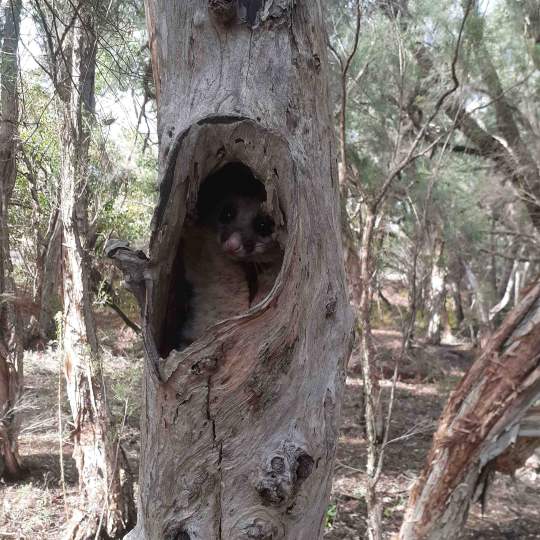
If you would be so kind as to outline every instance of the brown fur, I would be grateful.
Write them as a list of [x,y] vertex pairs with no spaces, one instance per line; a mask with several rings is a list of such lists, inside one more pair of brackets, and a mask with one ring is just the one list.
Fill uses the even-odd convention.
[[215,231],[210,227],[201,225],[192,227],[187,232],[184,245],[185,277],[193,289],[188,318],[182,331],[182,341],[189,342],[196,340],[209,328],[219,322],[247,312],[249,308],[264,299],[270,291],[281,266],[281,257],[273,263],[254,264],[257,271],[257,292],[250,305],[250,292],[245,269],[241,263],[230,258],[221,250]]

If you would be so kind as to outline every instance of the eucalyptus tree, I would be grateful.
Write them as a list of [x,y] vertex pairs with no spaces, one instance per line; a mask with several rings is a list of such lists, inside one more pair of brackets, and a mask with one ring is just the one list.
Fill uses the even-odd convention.
[[18,451],[18,435],[20,419],[17,412],[22,392],[23,378],[22,352],[21,345],[22,339],[15,300],[15,287],[11,257],[8,214],[17,172],[18,132],[19,113],[18,84],[19,71],[17,54],[20,31],[20,20],[22,4],[20,0],[3,0],[0,5],[0,476],[17,477],[22,473],[21,463]]
[[126,458],[120,446],[119,435],[112,422],[100,357],[95,318],[92,310],[91,263],[89,250],[93,241],[89,213],[90,188],[89,179],[89,152],[95,120],[95,81],[100,21],[106,17],[109,3],[96,0],[79,3],[35,4],[47,45],[48,64],[60,114],[59,213],[61,236],[63,307],[59,340],[68,397],[74,424],[72,435],[74,446],[73,452],[79,475],[80,502],[72,517],[67,536],[74,539],[104,536],[113,539],[128,531],[135,519],[131,478]]

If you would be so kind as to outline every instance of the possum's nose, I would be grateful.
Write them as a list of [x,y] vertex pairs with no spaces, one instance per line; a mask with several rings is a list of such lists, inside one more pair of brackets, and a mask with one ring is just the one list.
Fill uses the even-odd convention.
[[242,248],[242,241],[241,237],[239,233],[234,233],[224,242],[223,247],[224,251],[232,255],[237,254]]

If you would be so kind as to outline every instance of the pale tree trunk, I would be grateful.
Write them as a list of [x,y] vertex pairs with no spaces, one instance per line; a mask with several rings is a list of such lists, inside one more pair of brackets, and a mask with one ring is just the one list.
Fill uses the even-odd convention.
[[494,295],[498,294],[497,293],[498,287],[498,279],[497,250],[497,238],[495,233],[496,231],[497,220],[494,212],[492,210],[492,215],[490,233],[490,250],[489,281]]
[[529,283],[529,273],[531,269],[531,263],[528,261],[522,264],[521,268],[516,271],[514,284],[513,305],[517,305],[522,294],[522,289],[523,285]]
[[[346,364],[351,349],[353,320],[347,296],[340,237],[339,186],[329,101],[326,38],[321,0],[241,2],[210,0],[147,0],[146,5],[158,100],[160,148],[160,199],[154,217],[149,259],[118,245],[108,251],[127,274],[127,281],[143,306],[143,334],[146,351],[138,524],[129,539],[264,539],[315,540],[321,536],[330,490]],[[177,289],[183,278],[180,243],[187,217],[194,211],[198,190],[207,175],[229,162],[243,162],[265,186],[269,208],[277,224],[284,253],[283,267],[268,297],[235,318],[220,322],[182,352],[171,351],[181,324],[182,296]]]
[[464,263],[465,276],[466,276],[469,287],[473,297],[473,307],[476,312],[479,328],[477,338],[481,346],[483,346],[492,332],[493,328],[490,318],[486,299],[476,275],[470,266],[466,263]]
[[515,271],[515,263],[517,259],[519,259],[520,244],[516,241],[510,248],[507,253],[508,257],[507,259],[503,261],[501,276],[498,282],[500,286],[494,290],[496,297],[503,297],[506,292],[508,285],[508,283],[512,278]]
[[89,282],[90,263],[83,245],[86,228],[86,218],[88,151],[91,137],[90,128],[93,116],[96,45],[92,7],[88,5],[79,10],[78,17],[66,40],[66,57],[72,86],[63,103],[64,120],[62,132],[61,179],[61,214],[63,229],[62,253],[63,275],[63,315],[61,348],[69,402],[73,417],[73,453],[79,474],[80,508],[75,512],[66,537],[76,539],[99,538],[119,538],[132,524],[134,517],[130,478],[125,469],[125,457],[119,445],[118,434],[111,421],[101,369],[95,323],[92,311]]
[[446,298],[446,285],[447,271],[444,262],[444,240],[438,236],[434,242],[433,256],[430,279],[429,295],[427,305],[429,315],[429,319],[427,333],[427,342],[434,345],[439,345],[441,341],[441,336],[443,325],[443,314]]
[[368,441],[366,472],[368,476],[366,490],[366,499],[368,520],[367,527],[368,536],[370,540],[377,540],[382,538],[382,506],[381,501],[377,494],[377,472],[380,442],[383,436],[383,420],[380,385],[378,375],[375,371],[374,353],[372,340],[371,315],[373,292],[373,279],[375,256],[373,246],[377,215],[367,204],[363,212],[363,224],[360,255],[361,265],[360,275],[362,286],[359,309],[359,336],[361,351],[361,361],[364,389],[364,416],[366,424],[366,433]]
[[354,308],[358,309],[360,304],[362,291],[362,284],[360,272],[361,263],[355,234],[349,222],[349,217],[346,205],[346,194],[347,190],[345,186],[346,181],[341,179],[345,178],[343,167],[340,167],[340,183],[342,187],[340,196],[341,212],[341,223],[342,237],[344,245],[344,259],[349,292],[350,301]]
[[361,265],[355,232],[351,226],[347,208],[347,201],[350,188],[351,176],[347,156],[347,128],[348,106],[348,77],[351,64],[357,52],[360,34],[361,13],[359,1],[356,5],[356,17],[355,36],[352,48],[348,55],[344,59],[335,49],[331,49],[336,56],[340,67],[340,82],[341,90],[339,116],[339,161],[338,172],[340,187],[341,226],[344,245],[345,264],[350,300],[355,309],[359,309],[362,286],[360,271]]
[[470,505],[483,472],[488,467],[496,465],[495,459],[506,451],[519,435],[521,422],[529,408],[540,396],[540,283],[537,283],[516,308],[511,312],[491,338],[461,383],[452,394],[443,412],[424,470],[412,491],[399,537],[404,540],[417,539],[442,539],[458,538],[465,523]]
[[57,336],[57,321],[56,316],[61,310],[62,301],[60,297],[62,273],[60,272],[62,255],[61,251],[62,231],[63,227],[59,211],[53,215],[46,235],[36,234],[37,247],[36,268],[34,300],[40,308],[36,317],[31,319],[30,324],[25,336],[25,347],[30,349],[45,348],[46,344]]
[[516,278],[517,270],[519,265],[519,261],[514,261],[510,275],[507,280],[506,285],[503,296],[499,302],[489,310],[489,317],[491,321],[495,320],[496,316],[509,304],[512,298],[512,294],[514,291],[514,282]]
[[527,43],[527,49],[536,69],[540,71],[540,49],[538,45],[540,42],[540,11],[537,0],[509,0],[508,4],[518,11],[523,18],[524,33]]
[[341,190],[341,227],[345,251],[345,265],[351,301],[357,312],[357,327],[363,382],[363,391],[361,395],[361,422],[365,423],[365,428],[368,441],[366,471],[368,476],[366,489],[367,517],[367,529],[369,540],[378,540],[382,534],[382,504],[377,495],[379,444],[383,436],[383,421],[380,386],[375,367],[371,322],[371,307],[373,298],[375,275],[374,275],[376,255],[374,245],[378,205],[370,206],[364,203],[361,216],[360,254],[358,250],[356,236],[350,223],[346,205],[351,184],[360,184],[358,175],[350,172],[347,157],[348,76],[350,67],[358,48],[361,24],[361,6],[358,0],[355,5],[356,20],[354,41],[350,52],[344,58],[336,49],[330,47],[340,65],[341,101],[339,120],[339,174]]
[[524,18],[526,35],[528,39],[528,49],[531,57],[537,70],[540,70],[540,51],[538,45],[540,42],[540,11],[538,8],[538,4],[533,0],[527,0],[525,6],[526,14]]
[[18,47],[21,7],[21,0],[2,0],[0,6],[3,25],[0,29],[0,196],[0,476],[15,478],[20,476],[22,471],[17,442],[20,420],[17,414],[17,407],[23,386],[23,369],[20,324],[14,300],[15,292],[10,253],[8,209],[16,178],[16,160],[18,129],[18,94],[17,90],[18,70],[17,51]]

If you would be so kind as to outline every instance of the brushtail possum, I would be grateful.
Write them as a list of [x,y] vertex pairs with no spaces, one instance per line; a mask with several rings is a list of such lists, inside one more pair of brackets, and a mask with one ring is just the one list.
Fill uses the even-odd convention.
[[243,313],[267,296],[273,285],[281,267],[282,251],[276,237],[274,220],[263,208],[263,199],[253,195],[229,194],[216,202],[199,222],[189,229],[184,241],[185,277],[191,287],[192,292],[187,319],[182,330],[182,343],[186,345],[197,339],[211,326],[218,322]]

